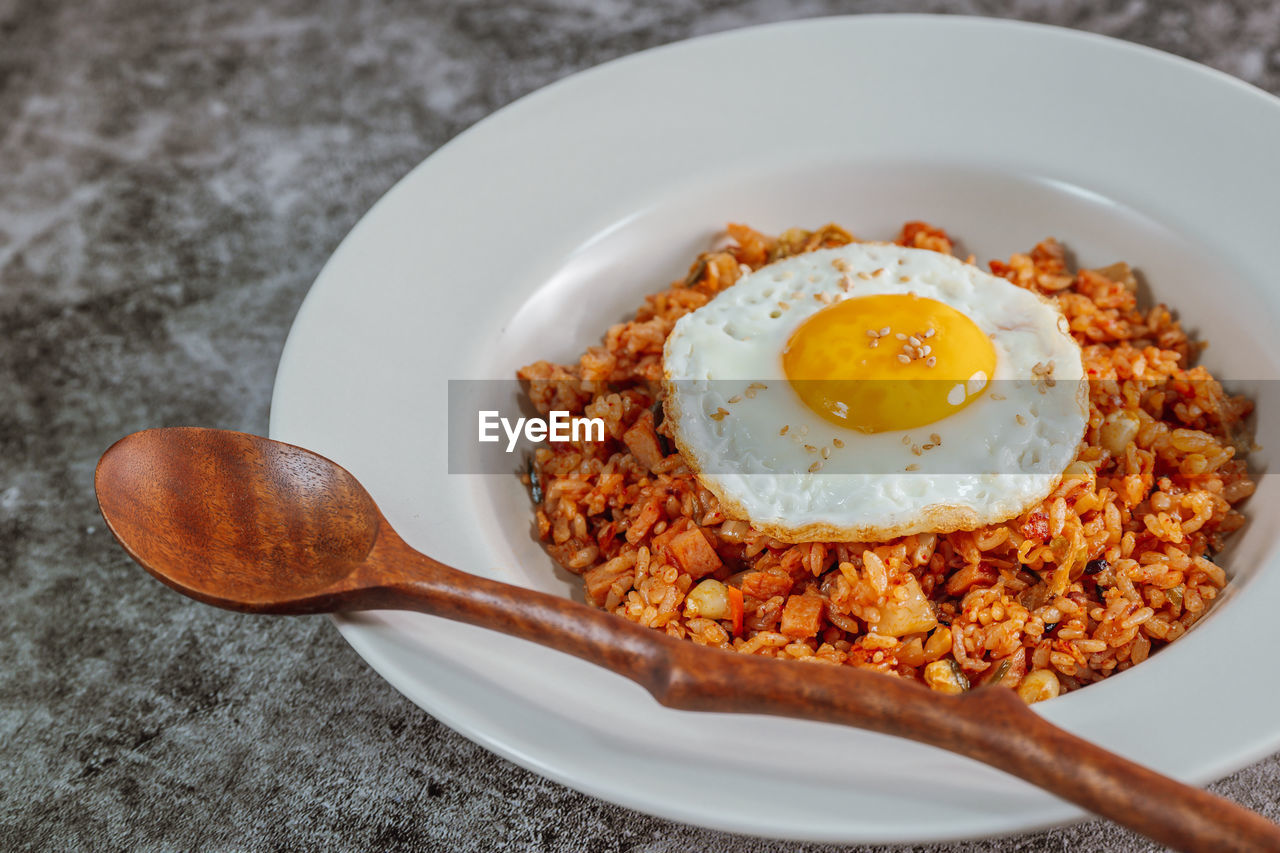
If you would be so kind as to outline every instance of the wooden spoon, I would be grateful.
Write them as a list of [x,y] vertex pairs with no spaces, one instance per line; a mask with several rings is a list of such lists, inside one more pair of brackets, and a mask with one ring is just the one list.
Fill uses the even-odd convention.
[[1190,851],[1280,850],[1280,827],[1233,803],[1155,773],[1049,724],[1006,687],[979,688],[955,697],[937,693],[913,682],[853,667],[801,665],[696,646],[573,601],[459,572],[412,549],[395,533],[364,488],[342,467],[305,449],[255,436],[211,429],[175,428],[143,431],[121,439],[102,456],[94,476],[99,505],[109,528],[131,556],[155,577],[188,596],[227,609],[259,613],[302,614],[379,609],[414,610],[489,628],[551,647],[605,667],[640,683],[663,705],[683,709],[782,715],[849,725],[923,742],[987,763],[1170,846]]

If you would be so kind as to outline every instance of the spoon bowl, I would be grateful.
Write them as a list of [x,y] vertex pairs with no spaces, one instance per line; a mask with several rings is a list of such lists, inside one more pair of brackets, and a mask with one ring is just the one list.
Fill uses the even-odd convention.
[[253,612],[295,612],[299,604],[339,585],[363,563],[373,548],[381,520],[379,509],[362,485],[346,470],[324,458],[295,446],[234,432],[191,428],[145,430],[125,437],[105,453],[95,473],[95,489],[106,524],[132,557],[157,578],[193,598],[217,606]]
[[640,683],[662,704],[681,709],[783,715],[854,726],[927,743],[988,763],[1180,850],[1280,850],[1280,827],[1228,801],[1158,774],[1049,724],[1006,687],[980,687],[957,696],[942,695],[913,682],[856,667],[803,664],[697,646],[586,605],[460,572],[412,549],[394,532],[363,487],[338,464],[301,448],[245,434],[191,427],[138,432],[117,442],[103,455],[94,478],[100,507],[110,529],[132,557],[163,582],[200,601],[240,611],[298,614],[384,608],[415,610],[493,629],[583,658]]

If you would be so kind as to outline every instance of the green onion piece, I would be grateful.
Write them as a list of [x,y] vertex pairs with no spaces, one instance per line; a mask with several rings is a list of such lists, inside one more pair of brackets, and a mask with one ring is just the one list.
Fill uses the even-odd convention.
[[957,682],[963,690],[969,690],[971,685],[969,680],[958,662],[949,658],[947,661],[955,677]]
[[527,462],[527,469],[530,480],[531,498],[535,505],[540,505],[544,499],[543,491],[535,460],[531,455]]

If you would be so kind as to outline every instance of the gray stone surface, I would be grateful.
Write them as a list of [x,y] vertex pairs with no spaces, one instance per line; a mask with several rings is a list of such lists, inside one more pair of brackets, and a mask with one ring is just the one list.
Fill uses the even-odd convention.
[[[1120,36],[1202,61],[1275,92],[1280,91],[1280,2],[957,0],[899,3],[542,0],[538,2],[364,2],[360,0],[176,3],[153,0],[0,0],[0,583],[0,849],[309,849],[788,850],[797,845],[735,837],[659,820],[606,804],[519,769],[456,735],[403,699],[362,663],[324,619],[274,620],[228,614],[181,599],[144,576],[110,540],[96,512],[90,480],[96,457],[116,438],[135,429],[182,422],[265,432],[273,373],[291,318],[321,264],[360,215],[399,177],[447,139],[503,104],[577,69],[687,36],[789,17],[902,9],[1021,17]],[[1142,839],[1097,821],[1021,837],[916,850],[1148,850]],[[1215,785],[1213,789],[1279,820],[1280,762],[1274,756]]]

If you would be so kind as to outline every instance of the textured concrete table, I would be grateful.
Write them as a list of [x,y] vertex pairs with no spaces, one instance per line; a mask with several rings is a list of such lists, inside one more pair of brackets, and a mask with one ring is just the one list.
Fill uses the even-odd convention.
[[[578,69],[691,35],[794,16],[903,9],[1013,16],[1102,32],[1173,51],[1280,92],[1280,1],[1266,2],[891,2],[701,3],[690,0],[422,3],[339,0],[167,4],[142,0],[0,0],[0,582],[0,849],[329,849],[788,850],[796,845],[730,836],[666,822],[606,804],[519,769],[456,735],[407,702],[362,663],[325,619],[273,620],[237,616],[182,600],[143,575],[103,531],[90,488],[95,458],[116,438],[135,429],[183,422],[265,432],[274,368],[293,314],[322,263],[359,216],[399,177],[457,132],[515,98]],[[1094,822],[1036,835],[923,850],[1145,850],[1146,842],[1108,825]],[[1273,757],[1214,786],[1215,790],[1279,820],[1280,760]]]

